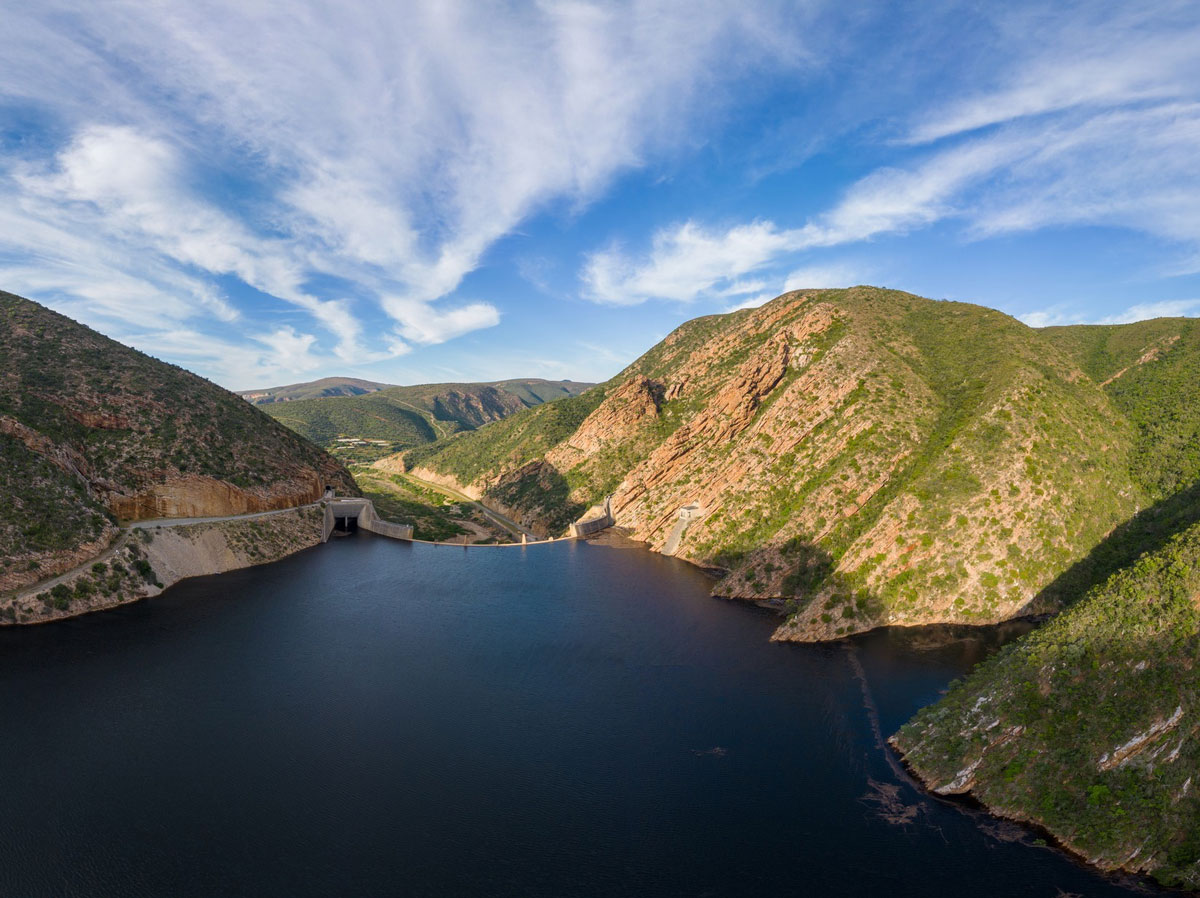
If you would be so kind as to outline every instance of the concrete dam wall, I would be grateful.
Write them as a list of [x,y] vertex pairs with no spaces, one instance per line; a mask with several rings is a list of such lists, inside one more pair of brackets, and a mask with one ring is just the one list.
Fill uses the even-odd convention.
[[413,525],[395,523],[383,520],[376,515],[373,504],[369,499],[353,498],[329,500],[325,506],[322,542],[327,541],[334,530],[338,528],[339,523],[344,527],[352,526],[380,535],[401,540],[413,540]]
[[611,497],[606,497],[599,515],[586,520],[577,521],[571,524],[569,534],[572,538],[582,538],[614,526],[615,522],[611,509]]

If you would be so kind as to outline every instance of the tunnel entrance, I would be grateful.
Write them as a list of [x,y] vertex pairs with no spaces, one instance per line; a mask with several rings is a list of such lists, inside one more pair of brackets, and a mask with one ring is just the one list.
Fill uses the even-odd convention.
[[357,516],[335,516],[334,531],[344,533],[355,533],[358,528],[358,517]]

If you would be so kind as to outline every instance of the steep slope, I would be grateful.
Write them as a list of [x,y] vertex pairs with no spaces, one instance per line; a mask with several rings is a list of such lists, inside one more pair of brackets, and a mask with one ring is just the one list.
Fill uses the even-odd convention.
[[1057,607],[1066,594],[1055,581],[1150,499],[1129,471],[1137,431],[1063,347],[1002,313],[966,304],[935,302],[895,291],[859,288],[786,294],[761,308],[689,321],[611,381],[574,400],[521,413],[496,425],[407,453],[404,461],[424,477],[450,477],[546,532],[554,530],[609,492],[617,521],[653,547],[728,573],[713,591],[731,597],[786,600],[790,616],[776,639],[829,638],[883,624],[946,621],[982,623]]
[[1121,525],[1055,582],[1068,602],[1087,596],[1059,618],[976,670],[937,704],[921,713],[892,740],[914,770],[932,788],[948,794],[969,792],[998,813],[1044,826],[1070,848],[1102,867],[1149,872],[1170,885],[1200,888],[1200,801],[1193,786],[1200,773],[1200,678],[1200,420],[1200,328],[1194,319],[1158,319],[1129,325],[1048,329],[1044,335],[1070,354],[1136,428],[1129,462],[1134,479],[1155,503]]
[[970,793],[1001,815],[1042,825],[1069,848],[1103,868],[1150,872],[1168,884],[1200,888],[1200,604],[1200,523],[1187,529],[1092,591],[1085,600],[982,665],[933,707],[923,710],[891,740],[910,766],[930,787],[944,794]]
[[356,378],[342,377],[329,377],[313,381],[276,387],[237,391],[242,398],[256,405],[265,405],[278,402],[347,396],[358,396],[368,394],[390,386],[386,384]]
[[[387,387],[362,396],[276,402],[263,406],[263,410],[304,437],[349,459],[368,460],[445,437],[464,430],[471,430],[547,400],[579,394],[593,385],[578,382],[529,379],[493,383],[448,383]],[[353,441],[378,441],[373,445],[362,445]]]
[[1200,480],[1200,403],[1194,400],[1200,381],[1200,321],[1184,318],[1163,318],[1123,325],[1045,328],[1043,335],[1073,356],[1079,366],[1110,395],[1113,404],[1136,426],[1136,440],[1131,462],[1134,475],[1153,499],[1163,499]]
[[318,499],[327,483],[346,493],[356,489],[343,465],[234,395],[192,374],[139,353],[32,302],[5,292],[0,297],[0,494],[0,591],[18,588],[72,567],[102,551],[116,535],[115,520],[223,515],[290,507]]
[[1173,317],[1113,326],[1077,326],[1045,329],[1042,333],[1074,358],[1084,372],[1107,394],[1112,404],[1134,428],[1134,439],[1129,457],[1131,477],[1152,504],[1121,525],[1080,562],[1065,572],[1055,583],[1054,590],[1070,601],[1137,559],[1144,552],[1158,548],[1173,535],[1200,520],[1200,395],[1200,320]]

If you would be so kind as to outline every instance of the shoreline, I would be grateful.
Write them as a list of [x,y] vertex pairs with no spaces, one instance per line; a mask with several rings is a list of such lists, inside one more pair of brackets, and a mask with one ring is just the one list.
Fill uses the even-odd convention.
[[923,797],[955,809],[974,818],[984,817],[1020,829],[1022,836],[1033,837],[1026,845],[1032,848],[1039,847],[1061,854],[1080,867],[1111,879],[1123,886],[1150,894],[1175,895],[1200,895],[1200,891],[1171,888],[1160,883],[1145,871],[1121,866],[1107,867],[1098,863],[1074,846],[1057,835],[1044,824],[1036,819],[1009,814],[984,802],[971,790],[952,793],[941,793],[931,788],[921,774],[908,760],[894,735],[887,737],[884,749],[904,772],[906,779]]
[[0,627],[22,627],[66,620],[156,597],[181,580],[267,564],[321,544],[323,512],[314,504],[294,508],[209,521],[156,522],[146,526],[129,526],[105,551],[65,573],[13,593],[0,608]]

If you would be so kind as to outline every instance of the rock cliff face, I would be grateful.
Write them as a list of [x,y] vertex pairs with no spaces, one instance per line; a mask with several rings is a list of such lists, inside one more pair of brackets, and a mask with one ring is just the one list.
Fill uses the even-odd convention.
[[298,471],[291,479],[253,490],[243,489],[215,478],[193,475],[169,479],[133,496],[114,494],[109,499],[109,506],[120,520],[135,521],[163,518],[219,516],[252,513],[290,508],[317,501],[323,494],[326,481],[315,471]]
[[[944,622],[987,623],[1062,606],[1071,580],[1095,576],[1089,552],[1156,496],[1135,471],[1138,428],[1064,337],[1039,332],[993,310],[867,287],[783,295],[760,309],[689,321],[614,379],[551,414],[556,403],[406,455],[407,460],[547,531],[560,533],[568,521],[611,492],[617,523],[654,548],[727,573],[713,592],[736,598],[780,601],[789,614],[776,639],[828,639],[880,625]],[[1160,341],[1162,358],[1171,358],[1174,344]]]
[[118,533],[117,521],[165,517],[217,516],[293,507],[318,499],[327,484],[346,494],[357,490],[343,465],[227,391],[185,371],[150,358],[20,297],[0,292],[0,448],[4,462],[0,480],[0,590],[13,590],[66,571],[103,550]]
[[491,386],[484,386],[476,390],[470,391],[458,389],[451,389],[436,397],[433,402],[434,415],[438,420],[464,422],[475,427],[501,419],[526,407],[524,403],[516,396]]

